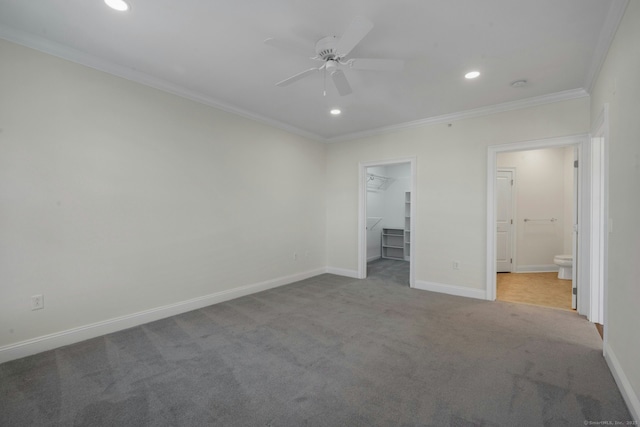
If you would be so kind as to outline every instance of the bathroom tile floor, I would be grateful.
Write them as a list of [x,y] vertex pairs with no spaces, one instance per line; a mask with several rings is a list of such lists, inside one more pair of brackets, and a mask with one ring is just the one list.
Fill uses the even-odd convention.
[[572,284],[571,280],[562,280],[557,278],[557,273],[553,272],[547,273],[501,273],[497,274],[497,299],[503,301],[530,304],[571,310],[571,304]]

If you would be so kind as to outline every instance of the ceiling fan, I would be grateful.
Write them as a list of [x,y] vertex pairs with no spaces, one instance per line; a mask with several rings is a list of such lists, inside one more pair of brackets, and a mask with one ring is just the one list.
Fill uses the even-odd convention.
[[[358,15],[352,22],[341,37],[330,36],[323,38],[316,43],[315,48],[316,55],[312,59],[324,62],[321,66],[303,71],[277,83],[276,86],[284,87],[313,74],[322,71],[326,79],[326,74],[329,74],[338,92],[342,96],[352,93],[351,87],[342,69],[346,67],[357,70],[396,71],[402,70],[404,66],[404,60],[381,59],[345,58],[352,50],[373,28],[373,24],[367,19]],[[307,56],[308,53],[297,47],[273,38],[267,38],[264,43],[270,46]]]

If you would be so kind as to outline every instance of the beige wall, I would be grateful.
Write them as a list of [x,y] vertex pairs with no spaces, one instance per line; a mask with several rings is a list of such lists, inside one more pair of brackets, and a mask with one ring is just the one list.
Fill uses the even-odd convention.
[[[141,85],[46,55],[5,41],[0,41],[0,254],[0,346],[74,328],[268,280],[325,267],[324,197],[325,145]],[[45,310],[31,311],[30,296],[44,293]]]
[[640,335],[638,331],[640,324],[640,189],[640,76],[640,2],[630,1],[592,93],[591,116],[595,121],[607,102],[610,109],[609,170],[609,214],[612,221],[612,229],[609,235],[609,265],[606,283],[606,309],[605,320],[607,351],[619,366],[620,371],[626,379],[628,401],[636,418],[640,419],[640,365],[638,361],[640,353]]
[[[489,145],[589,133],[589,98],[582,98],[573,100],[453,122],[450,127],[446,124],[438,124],[346,142],[330,144],[327,155],[327,248],[328,266],[357,272],[358,264],[358,163],[412,156],[417,157],[417,171],[416,216],[414,220],[414,233],[416,246],[412,251],[415,264],[416,280],[481,290],[485,290],[486,240],[486,205],[487,149]],[[452,260],[460,260],[461,270],[452,270]]]

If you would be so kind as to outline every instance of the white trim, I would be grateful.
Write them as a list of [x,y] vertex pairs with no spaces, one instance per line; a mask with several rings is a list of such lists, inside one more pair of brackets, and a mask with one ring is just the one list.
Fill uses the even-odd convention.
[[428,291],[463,297],[478,299],[486,299],[486,292],[480,289],[476,289],[459,286],[426,281],[416,280],[413,288]]
[[640,398],[635,392],[631,383],[625,374],[617,358],[609,345],[605,343],[604,348],[604,357],[627,406],[633,420],[640,421]]
[[620,0],[611,3],[605,22],[600,32],[595,50],[594,51],[591,62],[586,74],[584,86],[589,94],[591,93],[595,84],[601,68],[606,58],[609,49],[612,43],[629,1],[630,0]]
[[249,111],[221,101],[205,94],[188,89],[182,86],[134,69],[127,67],[43,38],[14,29],[4,25],[0,25],[0,38],[28,47],[53,56],[60,58],[150,87],[206,105],[262,123],[297,135],[317,141],[324,142],[325,138],[318,135],[261,115]]
[[380,257],[382,256],[377,255],[375,256],[374,256],[367,258],[367,263],[369,263],[373,261],[375,261],[382,258]]
[[78,342],[140,325],[226,301],[299,281],[328,272],[326,267],[308,271],[222,291],[196,298],[102,321],[46,335],[0,347],[0,363],[24,357]]
[[348,277],[352,278],[359,279],[358,275],[358,271],[349,269],[338,268],[334,267],[326,267],[325,272],[331,274]]
[[578,159],[579,163],[578,172],[578,210],[577,214],[578,224],[576,251],[574,254],[574,273],[576,277],[577,297],[577,312],[584,315],[588,314],[590,310],[589,306],[590,302],[589,290],[591,289],[590,262],[591,235],[590,218],[590,199],[591,195],[590,188],[591,171],[590,167],[591,145],[588,139],[578,148]]
[[590,188],[591,196],[591,204],[590,208],[591,226],[590,275],[591,279],[589,319],[593,322],[603,324],[603,319],[600,301],[602,301],[602,290],[604,282],[604,263],[602,257],[605,251],[604,242],[604,234],[605,230],[604,217],[604,206],[603,201],[605,189],[604,188],[604,173],[603,169],[604,155],[604,137],[592,137],[591,142],[591,184]]
[[359,162],[358,216],[358,263],[357,278],[362,279],[367,278],[367,243],[366,222],[367,214],[366,210],[367,200],[367,191],[366,184],[367,180],[366,171],[368,167],[381,166],[409,163],[410,167],[410,177],[411,206],[410,210],[411,220],[410,249],[411,253],[409,263],[410,263],[409,286],[413,287],[415,280],[415,262],[411,261],[416,259],[416,246],[415,242],[417,218],[416,213],[417,169],[417,159],[415,156],[407,157],[365,162]]
[[[486,299],[491,300],[496,300],[496,269],[495,265],[496,243],[496,226],[495,222],[496,210],[496,187],[497,157],[498,153],[516,151],[532,150],[575,145],[579,147],[580,157],[582,162],[589,144],[587,135],[573,135],[570,136],[529,141],[517,142],[489,146],[487,152],[487,232],[486,239],[487,243],[486,264]],[[583,236],[589,232],[588,221],[582,217],[583,221],[579,222],[578,243],[578,253],[573,255],[579,260],[578,265],[580,269],[578,284],[578,296],[582,292],[587,292],[589,288],[588,267],[589,239]],[[582,164],[579,172],[580,178],[578,199],[589,202],[586,182],[588,175],[583,170]],[[584,211],[584,203],[579,211]],[[578,311],[581,315],[583,312]]]
[[559,268],[556,264],[550,264],[548,265],[527,265],[517,266],[516,271],[518,273],[525,273],[546,272],[558,272]]
[[594,122],[592,130],[590,147],[591,151],[590,211],[591,225],[590,233],[591,239],[590,263],[591,291],[589,297],[588,318],[593,322],[606,325],[606,285],[608,270],[608,156],[609,134],[609,105],[605,104],[602,110]]
[[326,139],[326,143],[340,142],[357,139],[414,128],[441,123],[448,123],[454,121],[479,117],[497,113],[528,108],[546,104],[586,97],[590,95],[583,89],[574,89],[515,101],[507,102],[448,114],[431,117],[414,121],[353,133]]

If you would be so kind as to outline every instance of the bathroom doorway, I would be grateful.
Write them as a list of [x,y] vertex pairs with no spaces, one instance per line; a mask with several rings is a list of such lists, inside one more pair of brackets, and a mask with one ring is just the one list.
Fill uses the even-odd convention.
[[577,146],[554,147],[498,153],[497,158],[496,190],[496,299],[504,301],[530,304],[570,310],[576,308],[574,289],[573,261],[576,248],[575,226],[577,222],[577,199],[576,174]]
[[574,227],[576,223],[577,197],[574,179],[577,150],[576,146],[567,146],[499,153],[497,157],[496,213],[497,217],[496,259],[496,299],[567,309],[574,309],[572,263],[575,251]]
[[[488,300],[496,300],[496,190],[497,156],[502,153],[572,145],[578,147],[578,163],[575,193],[578,195],[577,220],[575,231],[576,242],[573,263],[573,274],[576,292],[576,310],[578,314],[586,316],[589,321],[602,324],[605,317],[604,308],[604,298],[606,294],[605,278],[607,265],[606,234],[608,213],[606,208],[607,158],[608,148],[608,111],[606,107],[598,117],[591,136],[586,134],[555,138],[490,145],[487,151],[487,211],[486,296]],[[604,334],[606,340],[606,327]]]

